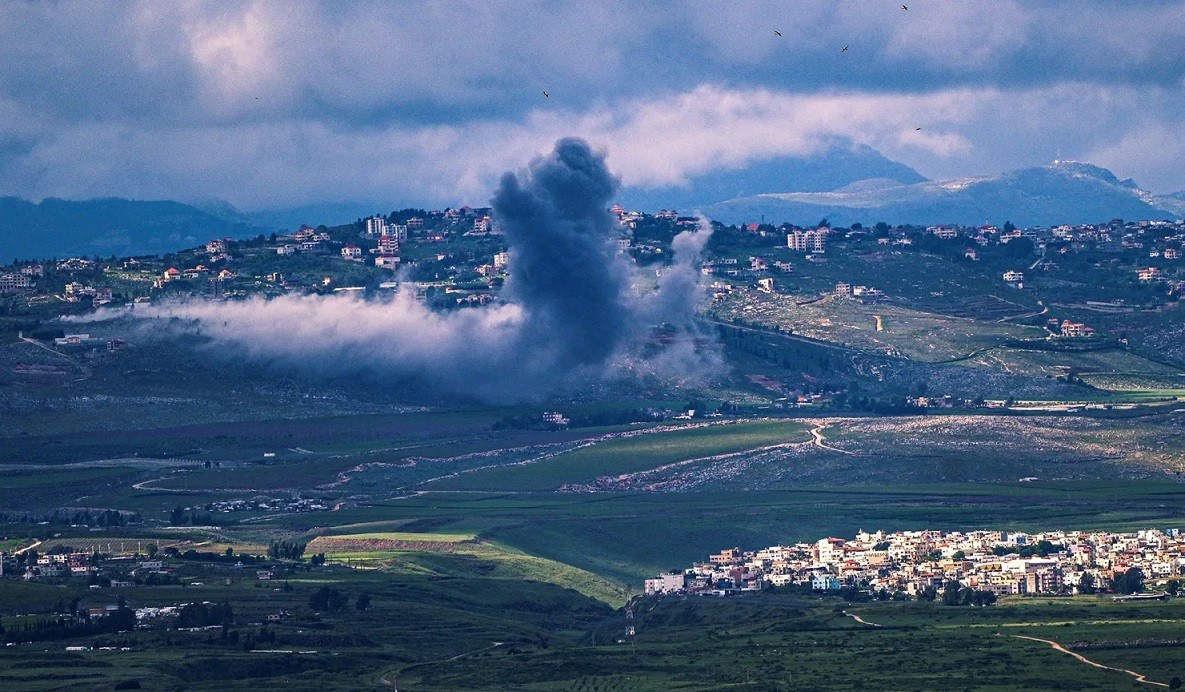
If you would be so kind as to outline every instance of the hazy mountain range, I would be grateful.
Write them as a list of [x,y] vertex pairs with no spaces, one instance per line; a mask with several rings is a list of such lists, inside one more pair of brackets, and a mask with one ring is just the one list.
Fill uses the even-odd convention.
[[[1157,196],[1140,189],[1132,180],[1120,180],[1108,170],[1087,163],[1061,162],[994,175],[938,182],[926,179],[910,167],[888,159],[869,147],[837,143],[825,152],[806,157],[778,157],[752,163],[743,169],[714,171],[691,179],[686,186],[657,188],[625,187],[617,198],[627,208],[654,211],[665,208],[689,213],[698,208],[712,218],[729,224],[764,220],[810,225],[826,217],[833,224],[848,225],[854,222],[1000,224],[1007,220],[1021,226],[1098,222],[1116,218],[1133,219],[1185,217],[1185,192]],[[338,202],[246,213],[221,200],[192,202],[103,199],[73,201],[50,198],[38,203],[12,197],[0,198],[0,261],[73,256],[154,254],[190,247],[214,237],[244,237],[311,224],[337,225],[397,207],[376,202]]]
[[883,178],[902,184],[925,182],[926,178],[910,167],[887,158],[871,147],[838,141],[825,150],[806,157],[778,157],[754,161],[739,169],[720,169],[691,178],[687,185],[647,188],[626,186],[618,195],[618,201],[627,208],[654,211],[664,208],[688,212],[732,199],[779,191],[810,192],[830,191],[864,179]]
[[944,181],[905,182],[888,178],[861,180],[828,192],[773,192],[739,197],[705,207],[706,214],[727,224],[765,220],[810,224],[825,217],[842,226],[857,222],[978,224],[985,221],[1000,224],[1007,220],[1021,226],[1098,222],[1114,218],[1135,219],[1160,219],[1181,216],[1185,209],[1185,195],[1156,196],[1141,189],[1131,180],[1120,180],[1108,170],[1090,164],[1075,162],[1059,162],[995,175]]
[[245,221],[217,216],[183,203],[172,201],[139,201],[120,199],[99,199],[76,201],[49,198],[37,203],[13,197],[0,198],[0,261],[7,262],[14,258],[29,259],[77,256],[124,256],[165,252],[197,245],[213,237],[253,235],[261,231]]

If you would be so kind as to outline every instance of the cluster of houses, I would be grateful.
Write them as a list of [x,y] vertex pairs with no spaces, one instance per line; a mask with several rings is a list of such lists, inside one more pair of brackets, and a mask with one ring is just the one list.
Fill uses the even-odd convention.
[[279,255],[291,255],[303,253],[322,253],[325,249],[324,243],[331,241],[333,237],[327,232],[320,232],[308,226],[302,226],[299,231],[289,236],[277,237],[275,251]]
[[[48,265],[17,263],[0,272],[0,293],[25,295],[31,306],[57,300],[103,304],[115,299],[147,299],[150,290],[195,291],[192,281],[202,282],[207,293],[217,298],[242,297],[253,294],[274,295],[291,290],[362,290],[362,283],[352,271],[348,285],[339,285],[330,260],[321,270],[326,274],[285,278],[279,272],[252,274],[237,261],[265,255],[321,255],[397,271],[409,263],[401,252],[408,243],[446,242],[465,236],[495,235],[500,232],[489,208],[460,207],[429,211],[409,210],[360,220],[358,224],[333,230],[303,226],[293,234],[252,241],[216,237],[190,253],[178,253],[169,263],[187,262],[174,266],[149,258],[125,260],[123,268],[82,258],[70,258]],[[825,222],[805,229],[788,224],[744,224],[739,230],[757,234],[792,251],[804,253],[806,261],[821,262],[836,240],[858,241],[873,238],[881,245],[904,246],[919,242],[919,235],[930,235],[952,242],[965,242],[965,258],[978,259],[978,248],[1028,238],[1042,257],[1027,270],[1050,269],[1059,255],[1078,250],[1127,252],[1139,281],[1163,283],[1172,291],[1185,292],[1178,266],[1185,243],[1185,221],[1115,222],[1020,229],[1014,227],[937,225],[926,228],[910,227],[830,228]],[[492,261],[474,258],[471,252],[437,253],[441,266],[434,279],[442,290],[466,283],[466,291],[447,300],[456,305],[480,305],[494,300],[499,279],[506,271],[506,252],[495,252]],[[665,259],[669,249],[664,243],[635,234],[657,222],[676,232],[698,226],[703,220],[666,209],[650,215],[615,204],[609,211],[619,221],[618,251],[642,263]],[[716,257],[702,263],[703,274],[751,280],[750,287],[762,293],[775,293],[783,279],[774,277],[794,273],[792,263],[770,257],[750,256],[746,267],[743,257]],[[77,275],[60,295],[48,290],[38,278],[53,270]],[[874,287],[838,285],[837,294],[873,302],[882,296]],[[1026,275],[1020,266],[1003,274],[1004,280],[1021,288]],[[1070,324],[1065,336],[1084,336],[1089,328]],[[486,287],[474,289],[474,275],[485,279]],[[716,290],[718,300],[729,289]]]
[[1061,595],[1102,590],[1116,576],[1138,567],[1148,580],[1167,580],[1185,574],[1185,535],[1175,530],[1148,529],[1133,533],[1056,531],[1035,534],[986,530],[965,532],[921,531],[858,533],[853,540],[830,537],[814,542],[746,551],[734,547],[710,556],[707,561],[644,581],[645,594],[679,593],[721,595],[741,591],[759,591],[769,586],[797,585],[817,590],[837,590],[846,587],[872,592],[886,591],[916,596],[928,590],[942,590],[948,582],[957,581],[963,586],[1002,595],[1046,594]]
[[336,507],[324,499],[306,498],[293,498],[258,496],[248,499],[234,499],[218,501],[208,506],[208,511],[223,513],[229,513],[245,511],[284,512],[300,512],[329,511]]
[[854,298],[864,302],[876,302],[885,297],[885,293],[879,289],[862,285],[854,285],[844,282],[838,282],[834,290],[834,295],[844,298]]

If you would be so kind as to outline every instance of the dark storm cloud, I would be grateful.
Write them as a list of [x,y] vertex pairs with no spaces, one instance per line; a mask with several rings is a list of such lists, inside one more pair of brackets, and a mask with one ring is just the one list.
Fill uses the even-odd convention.
[[[1185,2],[1043,1],[978,3],[920,0],[903,13],[894,4],[853,0],[648,3],[618,0],[604,3],[335,2],[111,3],[8,3],[0,14],[0,139],[21,143],[1,153],[0,194],[224,198],[246,208],[385,196],[428,203],[477,202],[507,164],[565,132],[579,132],[610,148],[610,161],[633,182],[647,178],[613,144],[646,104],[670,102],[709,88],[747,101],[766,93],[790,97],[911,97],[921,104],[964,93],[969,116],[927,123],[927,130],[966,142],[962,155],[887,138],[861,138],[861,130],[826,132],[875,146],[932,176],[984,173],[1052,158],[1033,144],[1055,142],[1066,156],[1102,155],[1124,175],[1165,188],[1185,181],[1172,156],[1142,167],[1137,143],[1159,141],[1184,126]],[[738,132],[753,148],[739,159],[716,160],[712,151],[682,151],[666,143],[712,124],[674,118],[668,128],[637,143],[685,162],[668,174],[675,181],[690,171],[741,163],[763,153],[793,153]],[[1090,100],[1055,100],[1050,94],[1091,94]],[[1070,107],[1082,111],[1084,118],[1061,117]]]
[[[605,208],[618,183],[600,156],[581,140],[568,138],[558,141],[552,153],[535,159],[523,174],[506,174],[493,200],[496,224],[506,232],[511,277],[504,289],[505,303],[444,313],[432,311],[407,287],[389,299],[368,301],[346,295],[297,296],[230,302],[190,301],[119,313],[101,313],[93,319],[124,318],[147,320],[149,334],[199,333],[209,340],[210,353],[329,376],[364,375],[376,381],[418,387],[437,392],[501,402],[527,400],[568,387],[582,387],[630,372],[683,381],[710,376],[722,366],[710,341],[691,326],[702,292],[695,269],[710,230],[680,235],[671,276],[679,278],[639,292],[631,286],[630,265],[614,252],[617,224]],[[653,324],[675,325],[675,337],[665,349],[646,345]]]

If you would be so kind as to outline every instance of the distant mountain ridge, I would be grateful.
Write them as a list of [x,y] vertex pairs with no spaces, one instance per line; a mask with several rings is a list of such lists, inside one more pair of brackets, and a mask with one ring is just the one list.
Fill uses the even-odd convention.
[[0,197],[0,261],[76,256],[128,256],[163,253],[195,246],[215,237],[248,237],[264,231],[261,227],[244,221],[225,218],[176,201],[147,201],[112,198],[76,201],[48,198],[38,203],[14,197]]
[[828,192],[810,191],[748,195],[709,206],[703,210],[712,218],[725,223],[739,223],[761,219],[807,224],[824,217],[837,224],[888,222],[894,224],[977,223],[1010,221],[1022,226],[1099,222],[1114,218],[1135,219],[1161,219],[1183,216],[1185,200],[1156,196],[1139,188],[1133,180],[1120,180],[1111,171],[1088,163],[1061,161],[1047,165],[1022,169],[999,174],[946,181],[929,181],[898,185],[881,180],[856,183]]
[[889,159],[867,145],[858,145],[845,140],[834,140],[822,151],[806,156],[779,156],[752,161],[741,167],[718,169],[693,176],[685,186],[658,186],[652,187],[630,186],[628,179],[616,199],[626,208],[652,212],[665,208],[688,212],[730,199],[779,190],[792,190],[798,192],[820,192],[832,190],[870,178],[891,180],[898,185],[923,182],[927,179],[909,166]]

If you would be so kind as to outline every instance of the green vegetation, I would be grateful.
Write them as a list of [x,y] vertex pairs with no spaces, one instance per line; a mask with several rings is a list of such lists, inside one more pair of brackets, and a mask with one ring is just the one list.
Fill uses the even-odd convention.
[[[1045,644],[1016,636],[1046,638],[1063,643],[1080,642],[1074,649],[1101,663],[1136,670],[1164,684],[1181,671],[1185,658],[1164,649],[1185,617],[1181,604],[1129,607],[1089,598],[1037,603],[1015,598],[989,608],[953,608],[937,604],[891,603],[852,605],[839,600],[773,593],[759,597],[718,601],[702,598],[676,602],[639,601],[632,621],[620,616],[599,628],[596,644],[572,648],[498,647],[435,665],[409,665],[391,669],[385,676],[398,676],[401,684],[432,689],[485,688],[495,679],[503,689],[652,690],[672,689],[703,690],[732,687],[768,690],[823,689],[1132,689],[1131,676],[1089,666]],[[844,615],[846,610],[884,627],[865,626]],[[1142,665],[1134,665],[1128,654],[1134,651]],[[625,635],[627,626],[635,627],[635,637]]]
[[[358,223],[319,229],[307,252],[277,255],[275,248],[298,240],[262,237],[136,259],[47,261],[35,288],[0,296],[0,551],[24,550],[0,587],[0,687],[7,689],[355,689],[379,686],[408,689],[1130,689],[1131,676],[1082,663],[1040,640],[1059,642],[1103,665],[1130,668],[1166,684],[1184,672],[1181,601],[1119,603],[1105,598],[1003,599],[953,583],[926,589],[927,603],[865,602],[851,589],[832,599],[787,588],[731,599],[634,599],[642,580],[732,546],[756,548],[878,529],[1178,529],[1185,521],[1181,402],[1185,387],[1179,265],[1163,263],[1164,281],[1139,281],[1134,273],[1181,228],[1104,224],[1114,247],[1047,234],[1006,239],[970,228],[947,240],[921,227],[833,229],[826,253],[808,258],[784,245],[788,227],[716,228],[708,246],[713,297],[700,347],[713,337],[729,368],[708,383],[691,385],[645,376],[586,382],[549,400],[507,407],[461,405],[406,382],[360,374],[333,380],[222,354],[196,324],[167,339],[117,322],[88,322],[94,343],[58,346],[51,339],[78,325],[56,318],[90,313],[94,302],[204,295],[233,299],[352,290],[373,297],[393,275],[369,259],[377,243]],[[386,217],[391,224],[426,219],[400,247],[406,273],[432,308],[458,310],[457,296],[493,299],[504,279],[484,267],[505,247],[504,237],[466,235],[488,210],[437,213],[405,208]],[[635,223],[631,255],[642,266],[663,264],[680,222],[645,215]],[[73,553],[79,573],[19,575],[40,555]],[[1146,576],[1129,570],[1082,591],[1140,592]],[[338,253],[349,242],[363,247],[364,262],[347,262]],[[1024,269],[1024,287],[1003,282],[1001,272]],[[136,565],[147,556],[165,560],[164,573]],[[645,348],[661,345],[670,333],[656,325]],[[184,270],[178,279],[153,286],[169,266]],[[1038,542],[1020,553],[1047,555],[1055,546]],[[543,411],[559,411],[570,423],[544,422]],[[837,283],[866,288],[839,296]]]
[[809,439],[805,434],[806,426],[799,422],[762,421],[703,427],[642,435],[609,441],[522,466],[480,470],[434,484],[441,489],[482,490],[496,489],[535,490],[554,489],[566,484],[591,482],[602,476],[612,476],[646,471],[669,464],[756,449],[762,447]]

